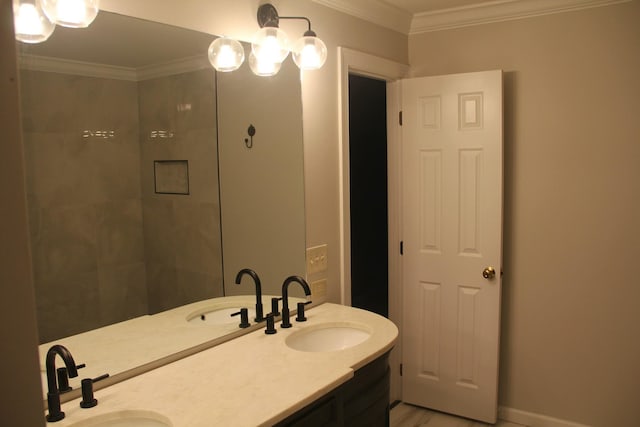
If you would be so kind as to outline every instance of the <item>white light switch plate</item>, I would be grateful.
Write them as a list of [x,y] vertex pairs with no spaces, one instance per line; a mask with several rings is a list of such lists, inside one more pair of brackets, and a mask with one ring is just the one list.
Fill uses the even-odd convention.
[[319,273],[327,270],[327,244],[308,248],[307,248],[306,252],[307,270],[307,274]]

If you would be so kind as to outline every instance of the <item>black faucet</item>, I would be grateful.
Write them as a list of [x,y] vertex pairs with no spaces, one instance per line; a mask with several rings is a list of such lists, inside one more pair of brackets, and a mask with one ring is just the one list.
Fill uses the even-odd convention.
[[66,366],[69,378],[78,377],[77,367],[71,354],[67,348],[61,345],[53,345],[48,351],[46,357],[46,368],[48,388],[47,398],[48,402],[48,414],[45,419],[49,422],[54,422],[62,420],[66,415],[61,411],[60,398],[60,393],[57,384],[56,377],[55,358],[57,354],[62,358]]
[[283,306],[282,311],[282,319],[281,328],[289,328],[291,327],[288,303],[288,287],[290,283],[295,282],[299,283],[302,287],[306,296],[311,295],[311,290],[305,279],[299,276],[290,276],[283,282],[282,289],[282,302]]
[[262,299],[261,282],[256,272],[253,270],[247,268],[240,270],[237,274],[235,281],[236,284],[240,284],[242,276],[246,274],[252,277],[255,284],[256,290],[256,304],[255,306],[256,310],[256,314],[255,321],[260,322],[264,320],[263,312]]

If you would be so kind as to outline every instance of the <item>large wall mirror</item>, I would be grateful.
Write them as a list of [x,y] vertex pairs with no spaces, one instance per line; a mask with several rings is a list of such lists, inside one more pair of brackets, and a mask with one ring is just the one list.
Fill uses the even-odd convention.
[[[151,366],[159,359],[240,334],[236,321],[218,325],[189,323],[187,317],[216,303],[255,295],[254,283],[246,276],[238,286],[234,279],[240,268],[252,268],[261,276],[264,296],[279,295],[282,282],[288,275],[305,275],[304,198],[301,94],[299,72],[289,57],[278,75],[268,78],[253,76],[247,63],[233,73],[216,73],[207,60],[206,51],[215,36],[102,11],[88,29],[57,28],[50,40],[38,45],[19,44],[22,109],[34,279],[42,356],[51,341],[67,344],[79,363],[87,362],[86,377],[107,372],[112,376],[143,366]],[[251,125],[256,131],[252,138],[247,131]],[[168,346],[159,350],[158,339]],[[142,332],[131,332],[136,323]]]

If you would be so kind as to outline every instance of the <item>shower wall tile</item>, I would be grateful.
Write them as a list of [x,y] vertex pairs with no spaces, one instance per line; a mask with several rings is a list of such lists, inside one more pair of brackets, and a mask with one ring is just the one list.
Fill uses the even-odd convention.
[[69,273],[62,277],[48,276],[35,281],[37,316],[40,342],[49,342],[67,336],[87,331],[102,326],[100,319],[98,284],[97,270],[85,272]]
[[43,206],[103,202],[109,200],[139,198],[141,194],[140,181],[140,152],[137,132],[116,132],[116,137],[112,139],[98,140],[84,139],[79,132],[54,133],[24,132],[25,157],[28,173],[27,183],[28,193],[37,195],[40,202]]
[[127,264],[134,262],[144,262],[144,241],[142,207],[140,199],[106,202],[97,205],[98,263],[102,267]]
[[[23,130],[29,132],[63,132],[79,128],[73,122],[74,118],[79,116],[84,106],[78,102],[76,95],[80,92],[79,87],[84,77],[53,73],[26,70],[22,70],[20,75]],[[69,129],[70,123],[74,128]]]
[[[205,204],[183,200],[163,200],[151,199],[144,202],[144,214],[145,242],[148,278],[150,296],[149,301],[154,312],[176,307],[194,301],[194,294],[209,298],[222,295],[222,275],[219,209],[216,204]],[[178,284],[177,279],[194,276],[198,281],[188,284],[184,280]],[[168,274],[169,278],[160,276],[161,272]]]
[[125,199],[140,198],[140,152],[137,142],[137,133],[122,134],[114,140],[102,141],[86,141],[77,134],[63,133],[25,133],[25,156],[28,174],[27,183],[28,194],[35,194],[43,206],[70,204],[97,203],[115,199]]
[[222,257],[221,234],[221,228],[220,207],[217,201],[214,203],[200,203],[200,210],[201,218],[200,227],[200,231],[206,244],[215,255],[215,259],[219,259]]
[[99,304],[100,310],[100,321],[103,326],[148,314],[148,299],[146,283],[146,269],[144,260],[130,264],[124,264],[111,267],[100,267],[98,277]]
[[218,171],[218,161],[216,140],[215,136],[216,130],[212,128],[202,128],[195,130],[185,132],[183,136],[183,141],[184,153],[179,153],[189,160],[190,188],[191,199],[201,202],[219,202]]
[[141,134],[145,137],[149,136],[151,130],[175,130],[173,112],[176,107],[170,95],[170,81],[166,78],[158,78],[138,82],[138,95],[139,117],[140,121],[139,126]]
[[33,223],[31,233],[33,237],[32,246],[32,254],[34,266],[34,278],[37,282],[42,281],[63,279],[76,274],[96,271],[98,246],[96,228],[96,209],[90,205],[77,205],[75,206],[63,206],[38,209],[38,221]]
[[80,85],[80,95],[83,99],[85,108],[82,109],[79,123],[83,129],[97,130],[104,129],[116,129],[121,132],[127,133],[138,130],[138,102],[137,83],[133,82],[108,79],[85,78]]
[[176,131],[180,133],[196,129],[211,128],[216,126],[216,98],[210,94],[215,94],[215,75],[213,69],[205,69],[173,76],[170,80],[172,95],[176,101],[177,106],[181,106],[181,108],[176,108],[175,119]]
[[27,194],[37,195],[39,200],[46,205],[47,200],[58,200],[58,196],[62,196],[70,188],[69,183],[73,181],[69,172],[68,163],[63,155],[65,144],[65,133],[30,132],[24,131],[23,136],[25,163],[27,172],[26,176]]
[[221,284],[222,276],[216,276],[204,273],[186,270],[176,269],[176,279],[177,285],[180,290],[182,302],[178,305],[182,305],[211,298],[223,296]]
[[141,194],[139,169],[140,161],[140,152],[135,133],[122,134],[113,140],[97,141],[88,141],[84,151],[78,158],[80,164],[84,165],[82,172],[88,179],[92,188],[90,200],[96,202],[119,199],[139,198]]
[[180,289],[177,284],[175,267],[147,261],[146,266],[147,287],[148,293],[149,314],[154,314],[178,306],[182,300]]
[[74,132],[86,129],[118,129],[122,131],[137,130],[137,83],[133,82],[36,71],[22,70],[21,75],[21,84],[23,107],[23,127],[25,131],[54,132]]
[[221,283],[223,274],[211,275],[206,273],[191,271],[147,262],[147,274],[150,314],[156,313],[201,300],[223,296]]
[[169,130],[176,134],[186,131],[201,128],[216,128],[215,74],[210,68],[197,71],[139,82],[139,99],[141,132],[147,139],[151,130]]
[[143,214],[145,249],[145,256],[147,261],[152,263],[169,265],[175,267],[175,221],[172,201],[159,199],[143,199]]
[[197,272],[207,273],[211,275],[215,274],[219,269],[213,261],[220,258],[220,252],[219,245],[215,245],[215,242],[209,240],[209,236],[213,236],[212,221],[206,216],[212,212],[200,203],[193,203],[183,202],[174,204],[176,223],[176,268]]

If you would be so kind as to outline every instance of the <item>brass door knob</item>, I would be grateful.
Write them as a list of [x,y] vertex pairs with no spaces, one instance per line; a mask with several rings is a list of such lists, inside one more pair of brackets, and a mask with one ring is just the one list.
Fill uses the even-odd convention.
[[482,275],[485,279],[493,279],[495,276],[496,272],[494,268],[490,266],[488,267],[487,267],[483,270]]

